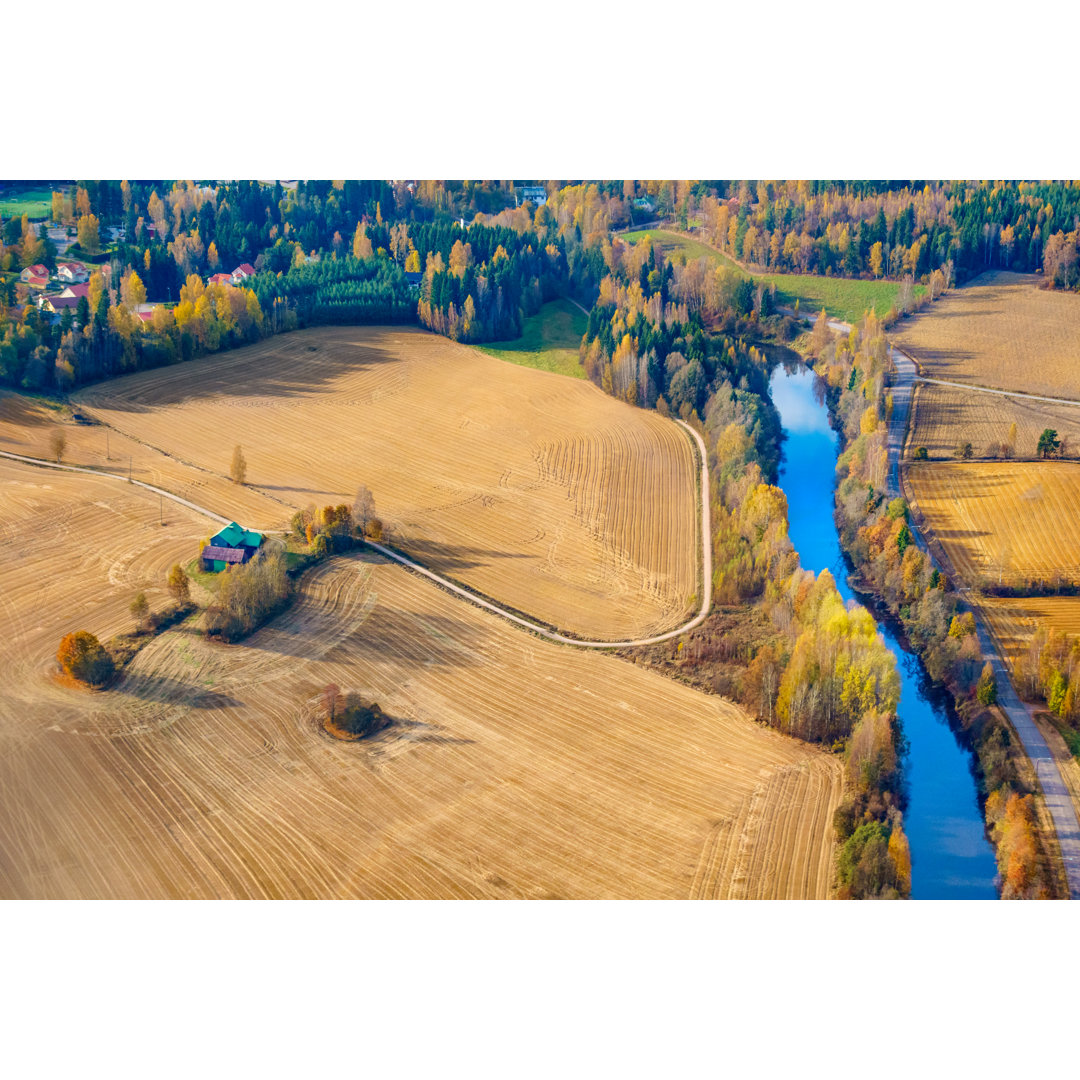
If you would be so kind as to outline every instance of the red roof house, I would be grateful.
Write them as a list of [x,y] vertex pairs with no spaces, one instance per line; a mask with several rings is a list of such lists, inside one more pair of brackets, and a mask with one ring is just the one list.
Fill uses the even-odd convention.
[[233,270],[231,277],[233,284],[239,284],[245,279],[254,275],[256,271],[252,265],[246,262],[241,264]]
[[208,280],[208,284],[213,285],[231,285],[233,281],[231,274],[219,273],[211,276]]

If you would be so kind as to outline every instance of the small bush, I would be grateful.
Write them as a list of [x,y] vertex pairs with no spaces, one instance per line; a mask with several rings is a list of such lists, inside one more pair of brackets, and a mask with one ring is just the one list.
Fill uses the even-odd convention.
[[115,667],[112,657],[93,634],[87,631],[76,631],[65,636],[60,644],[56,658],[65,672],[80,681],[92,686],[103,686],[114,674]]

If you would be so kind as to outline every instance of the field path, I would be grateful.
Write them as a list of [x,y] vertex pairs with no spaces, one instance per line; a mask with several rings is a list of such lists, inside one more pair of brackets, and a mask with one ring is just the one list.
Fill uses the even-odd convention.
[[[700,625],[708,615],[712,600],[712,559],[711,526],[708,502],[709,489],[707,451],[704,441],[696,430],[681,420],[674,420],[691,435],[697,446],[700,459],[700,484],[702,560],[703,580],[701,607],[697,615],[682,626],[657,636],[624,641],[579,640],[565,635],[515,614],[378,543],[367,541],[367,545],[385,556],[430,579],[451,592],[527,630],[559,643],[588,648],[617,648],[653,644],[674,638]],[[33,465],[108,477],[136,484],[224,524],[230,521],[208,509],[158,487],[117,474],[0,451],[3,457]]]
[[[997,682],[1000,706],[1007,716],[1034,768],[1053,822],[1064,862],[1071,899],[1080,899],[1080,826],[1074,805],[1055,758],[1033,719],[1031,707],[1022,702],[1014,687],[1006,667],[982,619],[977,617],[976,628],[983,657],[992,663]],[[918,376],[915,362],[890,344],[889,351],[897,373],[892,388],[894,403],[888,442],[890,488],[898,493],[902,490],[899,473],[900,454],[905,440],[912,387]],[[938,543],[933,554],[945,571],[956,583],[962,580]],[[929,551],[929,544],[913,519],[910,527],[920,547]],[[964,384],[963,389],[985,389]],[[986,390],[1000,395],[1004,391]],[[1063,400],[1045,398],[1037,400]]]
[[[1073,399],[1035,395],[1020,391],[1009,391],[997,389],[970,383],[963,383],[919,376],[915,376],[917,382],[926,383],[955,388],[966,391],[978,392],[1035,401],[1076,406],[1080,406],[1080,401]],[[891,348],[891,352],[897,355],[904,356],[897,349]],[[914,366],[914,362],[905,356],[905,360]]]

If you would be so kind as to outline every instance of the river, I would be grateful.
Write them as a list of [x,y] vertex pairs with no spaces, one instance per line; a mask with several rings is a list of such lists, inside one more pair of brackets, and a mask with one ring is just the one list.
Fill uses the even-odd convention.
[[[996,862],[986,835],[978,802],[972,754],[960,745],[950,726],[944,696],[934,691],[918,658],[904,647],[886,623],[879,623],[879,630],[896,658],[902,684],[898,712],[910,750],[904,762],[908,800],[903,819],[912,854],[912,899],[995,899]],[[818,572],[828,567],[844,600],[858,600],[847,579],[849,572],[833,520],[835,469],[839,438],[829,425],[826,406],[814,398],[813,373],[801,363],[776,366],[770,384],[772,397],[782,421],[786,437],[779,481],[788,499],[790,536],[804,568]],[[798,357],[784,349],[789,361]]]

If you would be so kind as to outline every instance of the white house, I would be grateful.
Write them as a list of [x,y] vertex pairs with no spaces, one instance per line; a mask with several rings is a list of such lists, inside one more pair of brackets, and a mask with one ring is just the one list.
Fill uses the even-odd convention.
[[76,263],[65,262],[58,264],[56,275],[58,280],[71,284],[88,282],[90,274],[85,267]]
[[241,264],[232,271],[231,278],[232,284],[239,285],[245,280],[254,275],[256,271],[252,265],[246,262]]
[[547,196],[545,188],[541,186],[524,186],[515,189],[515,198],[519,206],[526,201],[530,201],[537,207],[543,206],[547,200]]

